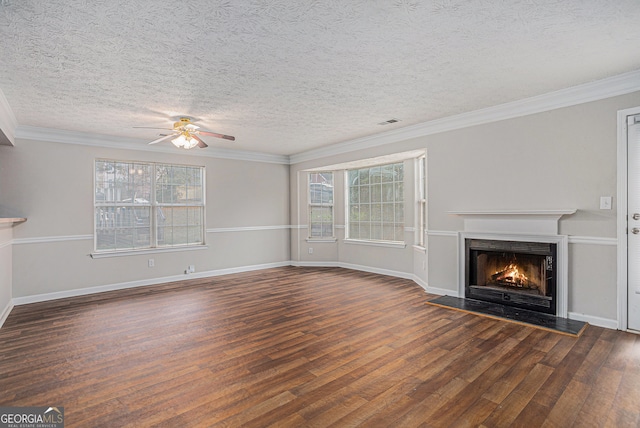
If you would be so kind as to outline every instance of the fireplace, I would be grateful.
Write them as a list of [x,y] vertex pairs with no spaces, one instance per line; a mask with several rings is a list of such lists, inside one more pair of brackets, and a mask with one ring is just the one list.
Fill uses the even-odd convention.
[[539,242],[469,238],[465,240],[465,298],[487,301],[534,311],[556,315],[557,275],[557,244],[549,242]]
[[458,297],[492,302],[554,315],[559,318],[568,318],[568,251],[568,236],[559,234],[559,218],[574,214],[577,210],[497,210],[493,211],[455,211],[449,213],[464,218],[464,230],[458,234],[458,266],[459,270]]

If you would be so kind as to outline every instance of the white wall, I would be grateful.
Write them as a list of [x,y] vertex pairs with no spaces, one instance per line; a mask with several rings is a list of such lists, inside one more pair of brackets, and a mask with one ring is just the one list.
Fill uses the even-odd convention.
[[[27,222],[14,229],[12,256],[13,276],[12,297],[18,301],[35,297],[63,297],[88,288],[97,291],[110,287],[146,284],[171,279],[187,278],[184,271],[188,265],[196,265],[196,276],[264,266],[289,264],[289,165],[222,159],[204,156],[125,150],[19,139],[14,147],[0,147],[0,167],[3,179],[10,178],[2,187],[3,203],[28,218]],[[93,250],[93,171],[95,158],[167,162],[194,165],[204,165],[206,169],[206,242],[209,248],[183,252],[167,251],[153,254],[93,259],[89,255]],[[155,266],[148,268],[148,258],[154,258]]]
[[0,327],[2,325],[12,307],[12,227],[13,225],[9,223],[0,224]]
[[[515,210],[578,209],[577,213],[560,220],[560,233],[570,237],[569,284],[569,312],[572,317],[604,320],[605,324],[617,320],[616,293],[616,209],[604,211],[599,209],[599,196],[616,196],[616,159],[617,111],[640,105],[640,91],[630,94],[487,124],[478,125],[298,163],[291,167],[291,181],[297,180],[301,170],[418,149],[427,149],[428,211],[428,287],[457,294],[457,233],[463,229],[463,221],[459,216],[449,215],[449,211],[509,209]],[[360,253],[359,263],[376,267],[382,261],[384,267],[402,272],[409,277],[419,272],[419,258],[404,253],[402,262],[396,259],[395,249],[374,249]],[[304,203],[303,189],[297,188],[292,199],[292,219]],[[304,255],[304,232],[292,236],[292,248],[301,247],[300,255]],[[340,252],[338,262],[344,259]]]

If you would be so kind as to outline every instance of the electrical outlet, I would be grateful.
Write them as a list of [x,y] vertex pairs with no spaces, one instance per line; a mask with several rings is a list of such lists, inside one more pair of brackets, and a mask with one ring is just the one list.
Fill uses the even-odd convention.
[[155,262],[153,258],[149,258],[151,259],[148,259],[148,267],[150,267],[150,268],[155,266]]
[[188,268],[189,273],[195,273],[195,266],[193,265],[189,265]]
[[308,254],[313,254],[313,249],[314,248],[310,247],[308,249]]

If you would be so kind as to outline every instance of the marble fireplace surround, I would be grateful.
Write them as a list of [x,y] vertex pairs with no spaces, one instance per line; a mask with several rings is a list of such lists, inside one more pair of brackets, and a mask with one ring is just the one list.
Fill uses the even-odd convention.
[[465,239],[479,239],[551,243],[557,245],[557,251],[556,316],[560,318],[567,318],[568,314],[568,236],[558,234],[558,221],[562,216],[575,214],[576,210],[499,210],[495,211],[452,211],[448,214],[464,217],[464,229],[458,233],[458,293],[459,297],[465,297]]

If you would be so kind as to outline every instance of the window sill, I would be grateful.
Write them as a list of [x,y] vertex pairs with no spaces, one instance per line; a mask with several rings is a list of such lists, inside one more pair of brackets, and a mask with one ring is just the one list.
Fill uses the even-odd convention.
[[406,248],[406,243],[402,242],[395,242],[375,241],[365,240],[345,239],[344,242],[346,244],[353,244],[358,245],[373,246],[393,248],[398,248],[402,249]]
[[427,254],[426,253],[427,248],[419,245],[413,245],[413,247],[414,251],[423,253]]
[[199,250],[203,250],[208,249],[208,245],[200,245],[196,246],[171,247],[163,248],[155,248],[135,250],[129,250],[109,252],[96,252],[89,254],[91,258],[95,259],[117,257],[139,255],[154,254],[170,252],[178,252]]
[[333,243],[337,242],[337,238],[306,238],[306,242],[321,243]]

